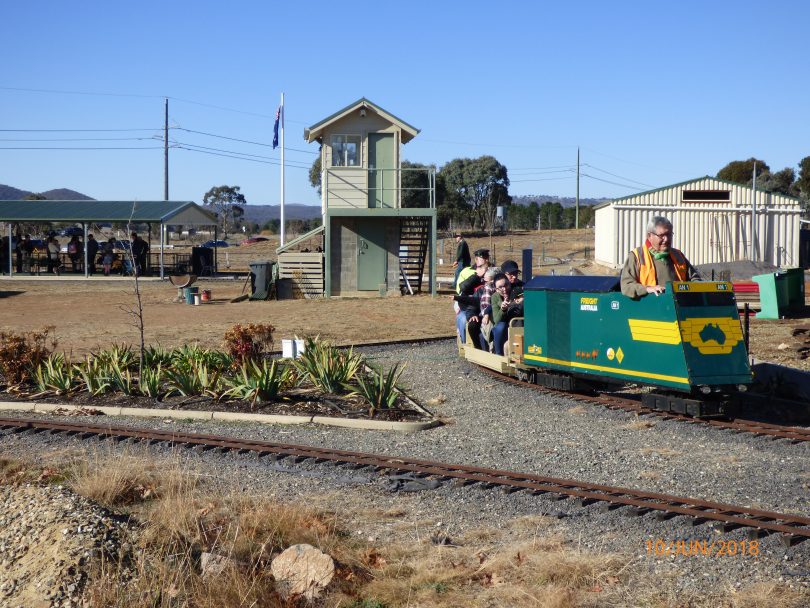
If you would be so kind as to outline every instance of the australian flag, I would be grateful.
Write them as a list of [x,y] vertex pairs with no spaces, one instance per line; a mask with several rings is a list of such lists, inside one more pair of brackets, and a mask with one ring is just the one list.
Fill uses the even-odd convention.
[[273,150],[278,146],[279,124],[282,110],[282,106],[279,106],[276,113],[275,117],[275,121],[273,130],[274,134],[272,144]]

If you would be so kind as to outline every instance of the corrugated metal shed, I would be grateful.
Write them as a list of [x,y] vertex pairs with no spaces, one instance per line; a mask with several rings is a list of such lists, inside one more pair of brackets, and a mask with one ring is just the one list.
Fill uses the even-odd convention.
[[614,267],[621,266],[630,250],[644,242],[647,222],[655,215],[664,215],[673,222],[674,247],[682,250],[693,264],[719,263],[751,258],[781,267],[799,266],[799,234],[802,209],[799,199],[778,194],[756,191],[756,240],[752,228],[752,208],[754,190],[747,186],[707,176],[618,199],[597,206],[595,210],[595,257],[598,262]]
[[47,200],[43,201],[14,200],[0,202],[0,222],[126,222],[130,220],[139,223],[152,223],[179,224],[189,226],[213,225],[217,223],[216,217],[195,203],[187,201],[99,201],[74,200],[66,201]]

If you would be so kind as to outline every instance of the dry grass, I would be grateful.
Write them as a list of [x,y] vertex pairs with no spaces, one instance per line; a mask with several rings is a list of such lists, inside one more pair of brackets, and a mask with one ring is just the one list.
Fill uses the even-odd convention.
[[533,540],[485,547],[472,545],[452,548],[423,544],[418,546],[404,545],[389,547],[371,570],[374,578],[364,589],[364,595],[388,606],[416,605],[442,607],[459,606],[570,606],[582,604],[591,593],[602,593],[621,584],[625,560],[617,556],[582,552],[568,548],[558,541]]
[[578,415],[580,416],[586,414],[588,410],[585,406],[577,405],[567,410],[567,413],[574,415]]
[[120,507],[179,493],[184,494],[193,489],[195,481],[187,475],[177,475],[181,468],[176,465],[167,467],[159,466],[147,456],[144,448],[137,446],[127,448],[113,459],[105,452],[97,452],[85,460],[76,460],[70,465],[69,482],[74,491],[108,508]]
[[624,425],[623,428],[630,430],[642,430],[652,428],[656,426],[656,423],[650,420],[644,419],[637,416],[632,422],[631,422]]
[[[345,521],[328,509],[330,504],[346,508],[340,493],[307,501],[307,506],[282,504],[262,497],[213,493],[205,490],[202,478],[175,458],[158,462],[144,451],[130,449],[123,456],[99,454],[81,466],[67,453],[71,487],[135,517],[139,525],[131,527],[131,550],[119,560],[95,563],[84,599],[91,606],[224,608],[235,606],[291,607],[297,603],[281,600],[269,571],[270,562],[284,547],[303,542],[315,545],[336,560],[336,577],[317,605],[351,608],[393,608],[401,606],[453,607],[458,606],[546,606],[564,608],[575,606],[682,606],[734,608],[745,606],[791,608],[807,605],[809,594],[779,585],[758,584],[742,589],[716,589],[707,593],[679,591],[675,574],[649,581],[637,575],[645,570],[631,557],[573,547],[547,530],[554,521],[542,516],[525,516],[503,524],[502,529],[479,529],[454,539],[454,546],[437,545],[424,535],[410,540],[373,542],[361,541],[343,530],[356,529],[359,521],[388,522],[407,519],[411,512],[397,507],[386,509],[361,508],[346,513],[355,521]],[[231,559],[222,574],[201,576],[200,553],[206,550]],[[45,468],[3,459],[2,471],[27,471],[28,477],[42,475]]]

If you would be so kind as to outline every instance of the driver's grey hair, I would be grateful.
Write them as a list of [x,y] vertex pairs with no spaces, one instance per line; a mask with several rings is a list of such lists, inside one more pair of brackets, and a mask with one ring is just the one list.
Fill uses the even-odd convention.
[[673,226],[670,220],[663,216],[657,215],[651,218],[647,225],[646,230],[647,234],[654,232],[657,226],[664,226],[667,230],[672,231]]

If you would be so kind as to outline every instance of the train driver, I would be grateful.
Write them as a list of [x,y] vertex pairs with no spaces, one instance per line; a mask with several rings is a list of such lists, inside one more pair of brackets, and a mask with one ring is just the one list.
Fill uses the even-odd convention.
[[688,281],[701,279],[699,274],[681,251],[671,247],[673,233],[672,224],[665,216],[654,216],[647,225],[647,237],[643,246],[635,248],[629,253],[621,273],[621,290],[624,295],[635,299],[651,294],[659,295],[665,291],[665,286],[668,281]]

